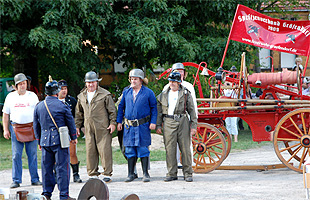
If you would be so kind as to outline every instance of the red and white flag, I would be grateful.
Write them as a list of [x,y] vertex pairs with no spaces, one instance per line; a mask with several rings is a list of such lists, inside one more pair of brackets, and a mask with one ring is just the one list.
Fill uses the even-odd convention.
[[235,15],[229,39],[259,47],[282,52],[294,54],[296,55],[307,56],[309,55],[310,45],[310,21],[296,21],[282,20],[269,17],[242,5],[238,5]]

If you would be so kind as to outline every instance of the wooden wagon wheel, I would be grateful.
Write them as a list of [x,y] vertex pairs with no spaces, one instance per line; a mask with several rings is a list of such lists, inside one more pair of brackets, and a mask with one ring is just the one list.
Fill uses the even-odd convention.
[[229,154],[231,150],[232,143],[232,139],[231,136],[225,126],[223,126],[223,125],[219,127],[219,129],[222,133],[226,142],[226,159]]
[[193,155],[195,164],[193,167],[194,173],[205,173],[210,172],[217,168],[223,162],[226,157],[226,142],[224,137],[220,131],[212,125],[205,123],[198,123],[196,134],[192,136],[192,142],[194,151]]
[[309,158],[310,154],[309,148],[310,146],[310,109],[306,108],[298,109],[290,112],[283,117],[278,123],[274,132],[273,140],[275,151],[278,157],[284,165],[293,170],[299,172],[303,172],[303,165],[305,161]]

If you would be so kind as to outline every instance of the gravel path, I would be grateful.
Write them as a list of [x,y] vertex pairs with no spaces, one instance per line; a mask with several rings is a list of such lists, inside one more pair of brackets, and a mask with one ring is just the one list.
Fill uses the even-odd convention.
[[[189,199],[193,200],[204,199],[215,199],[246,200],[251,199],[258,200],[266,199],[270,200],[279,199],[306,199],[306,191],[303,187],[303,175],[286,168],[277,169],[266,171],[258,172],[254,170],[216,170],[207,174],[193,174],[194,182],[188,183],[183,180],[182,171],[179,169],[179,180],[171,182],[163,182],[166,171],[166,166],[164,161],[158,162],[151,162],[151,168],[150,172],[151,178],[151,182],[147,183],[143,183],[141,179],[142,173],[140,162],[137,164],[138,172],[140,178],[130,183],[125,183],[124,181],[127,175],[127,165],[114,165],[113,181],[107,184],[109,189],[110,200],[119,200],[125,195],[131,193],[137,194],[141,200],[152,199],[160,200]],[[222,165],[252,165],[281,164],[270,144],[261,148],[239,152],[231,153]],[[70,196],[77,198],[80,191],[86,180],[88,179],[85,166],[79,170],[84,182],[79,184],[70,182]],[[24,182],[22,183],[20,188],[10,190],[11,194],[19,190],[26,190],[33,188],[35,193],[42,193],[42,187],[32,187],[30,183],[29,174],[28,170],[24,170],[23,177]],[[7,188],[11,183],[11,170],[0,171],[0,188]],[[57,188],[55,188],[52,199],[59,199]]]

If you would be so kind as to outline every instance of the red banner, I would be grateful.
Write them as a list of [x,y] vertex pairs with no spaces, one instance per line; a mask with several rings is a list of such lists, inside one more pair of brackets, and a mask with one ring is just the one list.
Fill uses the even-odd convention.
[[238,5],[234,19],[230,35],[230,39],[240,42],[268,49],[297,55],[308,56],[310,47],[310,21],[296,21],[282,20],[269,17],[253,10],[247,7],[242,5]]

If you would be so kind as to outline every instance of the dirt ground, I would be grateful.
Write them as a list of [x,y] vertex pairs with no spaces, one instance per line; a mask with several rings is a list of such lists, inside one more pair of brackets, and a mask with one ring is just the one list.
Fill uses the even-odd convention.
[[[160,200],[188,199],[192,200],[215,199],[246,200],[250,199],[269,200],[279,199],[290,200],[306,199],[306,189],[303,188],[303,179],[302,175],[287,168],[282,168],[259,172],[255,170],[216,170],[207,174],[193,174],[194,182],[188,183],[183,180],[182,171],[179,170],[177,181],[167,182],[163,181],[166,171],[166,166],[164,161],[157,162],[151,162],[151,168],[150,172],[151,178],[151,182],[147,183],[143,183],[141,179],[142,175],[141,165],[138,162],[137,167],[139,178],[130,183],[125,183],[124,181],[127,175],[127,165],[114,165],[113,181],[107,184],[109,191],[110,200],[120,200],[124,195],[132,193],[138,195],[141,200],[153,199]],[[258,165],[281,164],[275,153],[271,144],[260,148],[239,152],[231,153],[223,163],[222,166],[233,165]],[[42,193],[42,187],[36,186],[31,186],[28,170],[23,170],[23,182],[20,188],[10,190],[10,193],[16,193],[16,191],[33,189],[35,193]],[[77,198],[81,189],[88,178],[85,167],[80,169],[80,173],[83,183],[70,183],[70,196]],[[0,188],[8,188],[11,183],[11,170],[0,171]],[[154,143],[152,148],[163,148],[162,140],[160,138],[152,140],[159,144]],[[59,198],[57,186],[51,199],[55,200]],[[157,138],[162,136],[153,136]],[[117,145],[115,141],[112,144]]]

